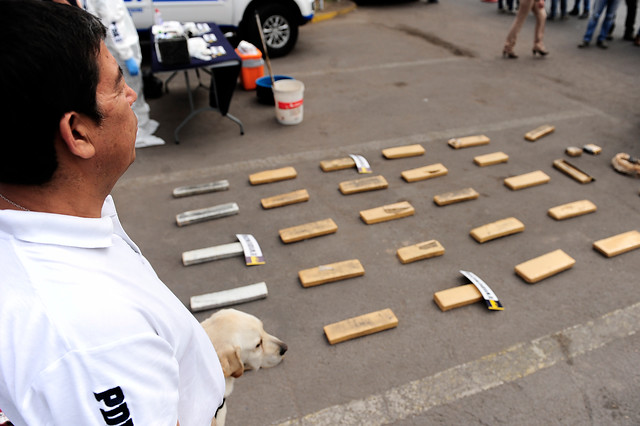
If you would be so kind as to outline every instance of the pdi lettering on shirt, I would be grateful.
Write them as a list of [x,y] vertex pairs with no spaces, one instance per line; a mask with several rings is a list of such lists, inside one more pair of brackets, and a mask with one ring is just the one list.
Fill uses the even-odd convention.
[[122,43],[123,40],[121,35],[118,29],[116,22],[112,22],[109,26],[109,32],[110,30],[112,36],[115,43]]
[[124,395],[121,388],[118,386],[111,389],[98,393],[94,393],[96,400],[103,403],[108,409],[106,410],[100,409],[102,415],[107,426],[134,426],[133,420],[131,419],[129,410],[125,401]]

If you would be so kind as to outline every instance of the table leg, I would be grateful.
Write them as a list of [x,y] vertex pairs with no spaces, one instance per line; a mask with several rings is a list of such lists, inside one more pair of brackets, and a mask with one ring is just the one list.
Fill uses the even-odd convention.
[[226,117],[230,119],[232,121],[238,124],[240,128],[240,131],[241,135],[244,135],[244,130],[243,123],[239,119],[232,115],[227,113],[225,116]]
[[177,71],[175,72],[173,72],[170,77],[167,78],[164,83],[165,89],[165,93],[168,93],[169,91],[168,87],[168,83],[174,78],[177,73]]
[[190,87],[190,83],[189,78],[188,71],[185,70],[184,72],[186,84],[186,87],[188,95],[190,110],[192,113],[194,109],[194,105],[193,96]]
[[181,128],[201,110],[194,111],[195,107],[194,106],[193,96],[190,87],[190,83],[188,74],[188,70],[183,71],[185,78],[186,88],[188,96],[189,105],[190,111],[189,115],[181,122],[174,132],[174,139],[176,144],[179,144],[178,134]]
[[[174,132],[174,139],[176,144],[179,144],[179,140],[178,135],[181,129],[194,117],[198,114],[204,111],[213,110],[218,110],[218,108],[210,107],[206,107],[195,110],[193,96],[192,92],[190,88],[190,82],[188,72],[186,69],[184,72],[187,92],[188,96],[190,111],[189,115],[178,125]],[[243,123],[239,119],[232,115],[227,113],[228,114],[223,115],[228,118],[239,126],[241,135],[244,135],[244,128]]]

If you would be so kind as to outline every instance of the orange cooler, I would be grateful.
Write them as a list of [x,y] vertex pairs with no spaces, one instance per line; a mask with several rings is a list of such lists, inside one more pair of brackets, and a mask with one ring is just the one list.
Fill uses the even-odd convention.
[[237,54],[239,55],[242,61],[240,80],[245,90],[252,90],[256,88],[256,80],[259,78],[264,76],[264,62],[261,51],[257,49],[251,53],[244,52],[239,49],[235,49]]

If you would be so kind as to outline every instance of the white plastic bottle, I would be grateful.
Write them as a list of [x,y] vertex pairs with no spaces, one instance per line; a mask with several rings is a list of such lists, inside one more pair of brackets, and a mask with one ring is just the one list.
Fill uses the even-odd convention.
[[163,22],[162,16],[160,11],[156,8],[155,7],[154,17],[154,21],[155,25],[161,25]]

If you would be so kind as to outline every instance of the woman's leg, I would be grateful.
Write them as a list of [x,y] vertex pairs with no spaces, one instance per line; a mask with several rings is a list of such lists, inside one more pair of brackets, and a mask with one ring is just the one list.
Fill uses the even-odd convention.
[[521,0],[519,8],[516,16],[513,22],[510,30],[507,36],[504,47],[504,51],[508,53],[512,53],[516,43],[517,37],[525,21],[527,16],[531,10],[533,2],[533,0]]
[[534,2],[532,9],[536,19],[535,29],[534,36],[534,48],[542,51],[546,51],[544,44],[544,33],[546,18],[546,9],[543,7],[539,7],[538,3]]

